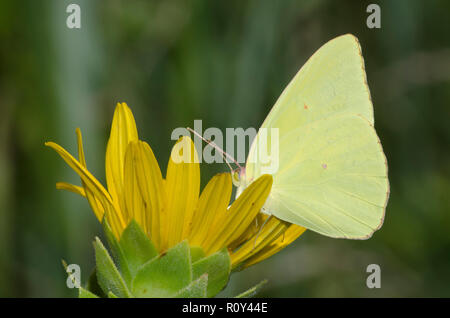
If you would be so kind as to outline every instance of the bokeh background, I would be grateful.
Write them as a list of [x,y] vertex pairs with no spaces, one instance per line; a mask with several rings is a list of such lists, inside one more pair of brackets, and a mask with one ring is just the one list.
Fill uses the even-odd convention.
[[[64,297],[77,295],[66,287],[61,259],[80,264],[84,282],[92,269],[94,258],[92,244],[94,237],[101,234],[101,228],[85,200],[72,194],[55,190],[56,181],[80,182],[77,177],[54,152],[43,146],[45,141],[54,140],[76,154],[75,127],[82,129],[89,169],[104,183],[104,154],[115,103],[125,101],[131,107],[137,120],[140,137],[149,142],[164,172],[173,142],[169,137],[174,128],[192,126],[194,119],[203,119],[203,127],[258,127],[288,82],[310,55],[325,42],[343,33],[354,33],[361,43],[375,110],[375,124],[388,158],[391,194],[384,226],[368,242],[329,239],[308,231],[292,245],[270,259],[233,276],[223,296],[234,295],[266,278],[270,280],[259,296],[284,297],[371,297],[450,296],[450,37],[450,1],[371,1],[381,6],[381,29],[367,29],[367,1],[295,0],[223,1],[181,1],[5,0],[0,5],[0,297]],[[73,31],[66,27],[66,7],[70,2],[81,5],[82,29]],[[381,289],[367,289],[366,284],[366,266],[373,263],[381,265]],[[202,164],[202,184],[215,173],[228,170],[226,166]]]

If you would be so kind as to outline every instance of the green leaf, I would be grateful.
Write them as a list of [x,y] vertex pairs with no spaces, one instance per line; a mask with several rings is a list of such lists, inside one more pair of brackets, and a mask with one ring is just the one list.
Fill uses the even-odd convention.
[[254,296],[262,287],[263,285],[267,283],[267,280],[263,280],[255,286],[242,293],[235,297],[236,298],[250,298]]
[[199,278],[177,293],[174,297],[177,298],[204,298],[207,296],[208,274],[204,274]]
[[193,279],[196,279],[202,275],[206,273],[208,274],[208,280],[207,297],[213,297],[218,293],[225,287],[228,282],[231,268],[231,262],[230,257],[228,252],[225,248],[220,251],[215,253],[196,262],[192,264],[193,275]]
[[205,253],[203,249],[201,247],[195,246],[191,246],[190,248],[191,258],[191,262],[193,263],[200,259],[205,257]]
[[98,283],[96,269],[95,267],[94,269],[90,275],[88,281],[86,285],[86,289],[91,292],[100,297],[104,297],[106,295],[103,291]]
[[105,293],[106,294],[111,291],[112,292],[119,297],[126,298],[131,296],[129,291],[122,277],[109,254],[101,242],[97,236],[94,244],[96,261],[97,275],[98,282],[100,286]]
[[127,262],[131,277],[135,276],[138,270],[143,264],[157,256],[158,252],[153,244],[150,240],[145,234],[135,220],[132,220],[122,234],[119,244]]
[[118,298],[115,294],[110,291],[109,293],[108,291],[108,298]]
[[104,216],[102,224],[105,235],[110,249],[112,253],[114,259],[118,265],[119,270],[128,286],[131,286],[132,277],[125,254],[116,238],[113,233],[105,217]]
[[133,281],[132,288],[133,294],[137,297],[172,297],[180,290],[190,284],[192,280],[192,276],[190,258],[190,250],[186,241],[184,241],[169,249],[166,254],[163,254],[156,258],[148,262],[141,267]]
[[98,296],[85,289],[81,287],[79,289],[79,298],[99,298]]

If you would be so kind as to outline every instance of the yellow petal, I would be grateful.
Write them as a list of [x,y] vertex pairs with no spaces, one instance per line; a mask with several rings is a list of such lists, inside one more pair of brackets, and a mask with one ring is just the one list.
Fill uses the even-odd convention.
[[215,219],[219,215],[225,215],[230,199],[232,191],[232,183],[230,173],[222,173],[213,177],[208,183],[202,192],[192,219],[191,231],[188,238],[190,244],[194,246],[203,246],[204,241],[208,239],[208,233]]
[[137,160],[133,145],[136,142],[134,141],[128,144],[127,150],[125,155],[124,164],[124,198],[125,208],[123,211],[125,222],[127,225],[133,217],[147,234],[147,225],[144,218],[145,203],[140,192],[137,179],[135,165]]
[[134,141],[129,144],[126,154],[125,159],[124,179],[125,183],[125,202],[129,219],[127,222],[133,218],[139,223],[155,245],[159,248],[160,242],[160,234],[161,228],[160,219],[165,213],[164,209],[166,198],[161,171],[154,155],[150,147],[147,143],[140,141]]
[[257,253],[270,244],[286,231],[290,224],[290,223],[280,220],[272,216],[270,216],[265,223],[261,224],[261,229],[252,237],[245,243],[239,247],[237,251],[231,254],[232,264],[239,264]]
[[[121,220],[121,215],[117,213],[117,209],[109,194],[108,194],[104,188],[90,172],[86,168],[64,149],[60,146],[53,142],[46,142],[45,145],[54,149],[69,166],[78,174],[89,189],[101,203],[107,215],[108,221],[117,237],[119,236],[124,227],[124,223],[122,219]],[[99,219],[100,223],[103,219]]]
[[78,147],[79,161],[85,168],[87,167],[84,152],[82,138],[81,130],[78,128],[76,128],[77,144]]
[[138,134],[134,118],[132,113],[128,106],[124,103],[118,103],[115,110],[112,123],[110,135],[107,146],[105,163],[106,173],[106,179],[109,193],[114,201],[119,203],[119,206],[123,211],[125,208],[123,192],[124,172],[124,167],[125,155],[128,144],[132,141],[138,140]]
[[264,204],[270,192],[273,180],[271,175],[262,175],[247,188],[243,192],[233,203],[230,208],[226,213],[226,217],[223,219],[218,219],[214,224],[209,234],[210,238],[204,247],[205,252],[208,254],[215,252],[233,242],[241,236],[255,218]]
[[256,236],[259,232],[269,216],[269,215],[260,212],[251,223],[249,226],[240,237],[228,245],[229,250],[234,250],[241,245],[251,238]]
[[[94,193],[91,191],[89,189],[86,185],[82,179],[82,185],[84,189],[85,193],[85,195],[94,213],[101,223],[104,214],[104,210],[101,204],[97,198],[96,200]],[[79,157],[79,162],[80,160],[81,165],[87,169],[87,167],[84,152],[81,132],[79,128],[76,128],[77,141]]]
[[[273,255],[277,253],[297,239],[297,238],[305,232],[306,228],[293,224],[291,224],[288,229],[273,242],[269,245],[265,247],[260,251],[252,256],[244,262],[242,269],[246,268],[260,262]],[[236,263],[232,265],[237,265]]]
[[64,190],[80,195],[84,197],[86,196],[85,191],[83,187],[78,186],[65,182],[57,182],[56,184],[56,188],[59,190]]
[[198,160],[198,156],[194,144],[190,138],[185,136],[181,138],[175,145],[172,150],[168,165],[165,183],[167,195],[167,220],[163,220],[166,235],[163,238],[163,247],[170,247],[186,238],[189,232],[191,219],[198,200],[200,185],[200,170]]

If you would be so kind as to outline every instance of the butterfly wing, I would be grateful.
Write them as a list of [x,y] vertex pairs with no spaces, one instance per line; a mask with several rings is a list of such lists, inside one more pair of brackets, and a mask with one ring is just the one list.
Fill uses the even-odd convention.
[[[364,69],[364,64],[357,39],[351,35],[345,35],[332,40],[320,48],[305,64],[286,88],[264,122],[251,147],[247,161],[244,181],[247,185],[264,173],[272,173],[274,179],[271,193],[265,205],[265,211],[279,218],[331,237],[361,239],[368,238],[382,224],[389,191],[386,159],[373,126],[373,109]],[[261,160],[261,150],[276,156],[276,171],[270,171],[274,165],[273,161]]]

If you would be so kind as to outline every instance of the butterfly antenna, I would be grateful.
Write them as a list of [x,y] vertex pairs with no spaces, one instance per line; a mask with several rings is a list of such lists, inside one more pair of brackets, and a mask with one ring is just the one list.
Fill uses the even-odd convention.
[[212,141],[206,139],[197,132],[189,127],[186,128],[195,135],[202,139],[204,141],[209,145],[216,149],[217,150],[221,153],[225,160],[226,165],[227,164],[233,174],[234,170],[233,167],[230,165],[227,159],[227,158],[237,165],[239,169],[242,169],[242,167],[232,156],[227,153]]
[[270,215],[263,223],[256,236],[254,241],[253,248],[254,250],[256,246],[256,242],[261,232],[265,225],[269,220],[271,217],[272,219],[272,215]]

